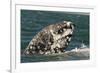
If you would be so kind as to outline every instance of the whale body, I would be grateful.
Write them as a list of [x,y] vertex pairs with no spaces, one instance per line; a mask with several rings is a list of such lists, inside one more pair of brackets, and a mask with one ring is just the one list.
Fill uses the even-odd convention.
[[51,24],[48,26],[44,27],[41,31],[37,33],[29,43],[24,52],[25,55],[33,55],[38,54],[42,55],[47,54],[62,53],[65,52],[65,49],[69,44],[71,40],[71,38],[73,34],[74,29],[74,25],[73,22],[69,21],[61,21],[63,22],[55,23],[56,24]]

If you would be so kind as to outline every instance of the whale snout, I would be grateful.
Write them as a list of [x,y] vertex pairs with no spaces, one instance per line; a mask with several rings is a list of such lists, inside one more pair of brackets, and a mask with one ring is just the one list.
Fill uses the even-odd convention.
[[63,21],[64,25],[65,24],[64,28],[74,30],[75,24],[73,22],[69,21]]

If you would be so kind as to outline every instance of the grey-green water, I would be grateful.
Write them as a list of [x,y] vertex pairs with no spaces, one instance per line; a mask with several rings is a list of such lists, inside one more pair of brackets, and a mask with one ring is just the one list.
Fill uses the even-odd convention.
[[[70,21],[72,21],[75,25],[75,29],[74,34],[71,41],[69,45],[66,49],[66,51],[69,51],[76,47],[81,47],[79,46],[83,43],[82,42],[89,47],[89,15],[77,14],[79,13],[71,12],[72,13],[68,12],[57,12],[47,11],[43,11],[27,10],[21,10],[21,53],[26,48],[28,44],[31,40],[33,37],[34,36],[46,26],[51,25],[49,24],[60,22],[65,20]],[[80,55],[82,56],[78,57],[74,55],[67,56],[66,54],[64,55],[48,56],[23,56],[22,54],[21,58],[21,62],[23,63],[28,62],[42,62],[55,61],[59,61],[74,60],[82,60],[89,59],[88,55],[85,59],[84,56]]]

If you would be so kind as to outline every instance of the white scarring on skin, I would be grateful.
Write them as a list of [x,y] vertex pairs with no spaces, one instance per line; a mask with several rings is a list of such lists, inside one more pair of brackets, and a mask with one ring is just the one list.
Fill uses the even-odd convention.
[[72,23],[73,22],[68,21],[64,21],[59,23],[53,24],[52,24],[46,27],[42,30],[35,36],[34,37],[25,50],[24,53],[29,54],[50,54],[51,52],[51,54],[55,53],[59,53],[63,52],[64,48],[68,46],[68,45],[71,40],[71,35],[73,34],[74,26]]

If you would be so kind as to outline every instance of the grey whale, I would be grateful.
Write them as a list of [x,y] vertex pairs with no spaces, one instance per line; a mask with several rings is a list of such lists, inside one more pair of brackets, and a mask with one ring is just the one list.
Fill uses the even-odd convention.
[[52,24],[48,25],[50,26],[45,27],[33,37],[33,38],[29,43],[25,50],[24,49],[24,54],[27,55],[32,55],[41,54],[39,55],[49,54],[60,53],[65,52],[65,49],[69,44],[71,40],[71,38],[73,34],[74,28],[74,24],[70,21],[63,21],[58,23]]

